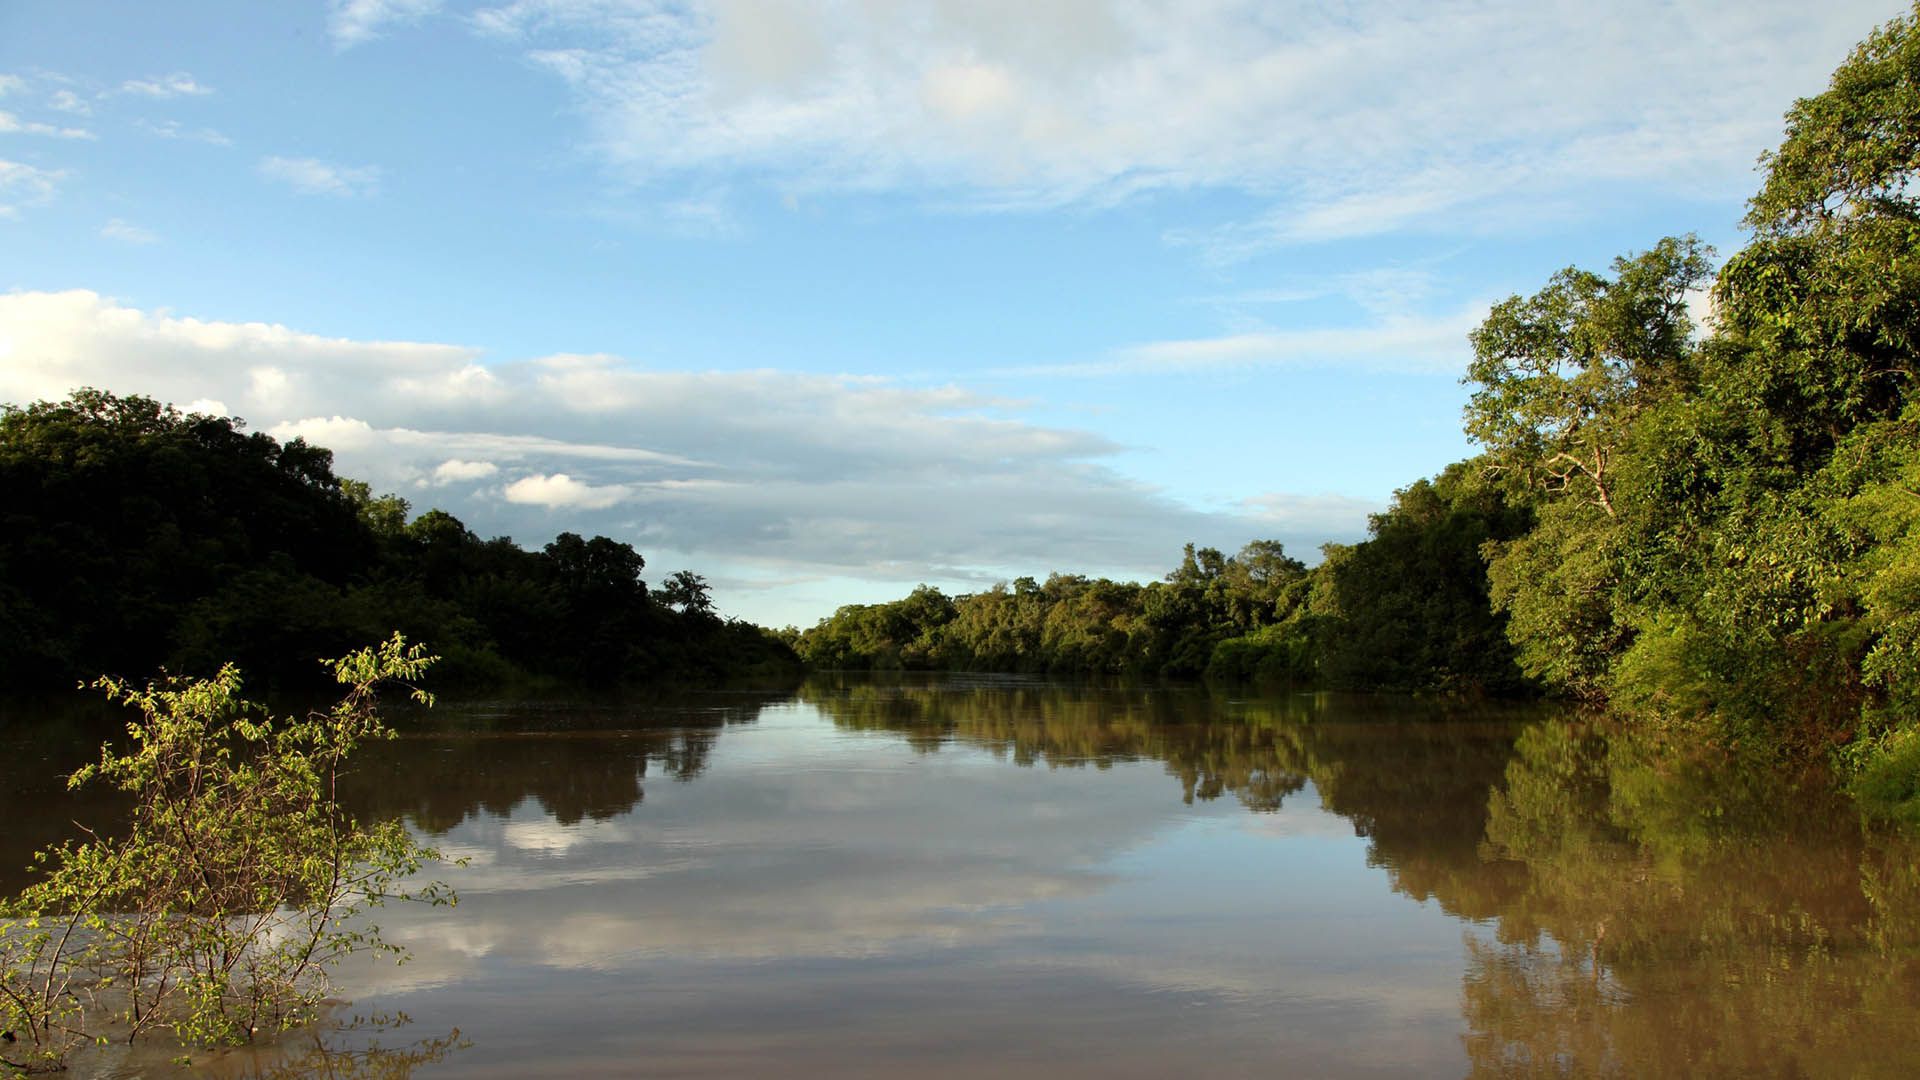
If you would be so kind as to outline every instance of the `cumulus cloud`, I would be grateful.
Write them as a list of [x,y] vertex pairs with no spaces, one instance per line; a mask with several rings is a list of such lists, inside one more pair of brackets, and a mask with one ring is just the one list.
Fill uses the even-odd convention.
[[1164,572],[1188,540],[1230,548],[1262,535],[1308,555],[1323,541],[1360,536],[1369,504],[1276,503],[1214,511],[1195,509],[1116,471],[1110,460],[1125,449],[1092,432],[1036,423],[1017,404],[961,387],[785,371],[658,371],[610,357],[569,355],[491,362],[477,350],[456,344],[343,340],[264,323],[214,322],[130,308],[90,292],[0,294],[0,401],[56,399],[83,385],[232,409],[264,431],[333,448],[339,470],[385,491],[432,490],[434,501],[481,533],[541,541],[559,531],[598,532],[632,542],[651,557],[668,550],[730,580],[989,583],[1057,569],[1148,577]]
[[[316,403],[358,399],[367,387],[385,394],[396,380],[463,368],[478,358],[478,350],[454,345],[349,340],[299,332],[278,324],[217,322],[127,308],[88,290],[53,293],[23,292],[0,295],[0,336],[11,348],[6,364],[0,364],[0,397],[15,402],[61,397],[75,387],[88,384],[182,401],[216,396],[256,415],[291,384]],[[258,419],[296,419],[312,410],[296,415]]]
[[147,79],[129,80],[122,83],[121,92],[159,99],[210,95],[213,89],[199,83],[193,76],[185,72],[177,72],[166,75]]
[[1231,0],[1202,4],[1114,4],[1098,0],[912,0],[886,5],[759,0],[630,6],[590,0],[514,0],[478,10],[471,22],[566,83],[589,119],[591,145],[615,169],[642,180],[744,173],[783,190],[943,190],[980,206],[1027,206],[1114,201],[1141,191],[1225,187],[1272,200],[1269,214],[1192,235],[1232,258],[1277,243],[1301,243],[1467,219],[1481,225],[1525,221],[1527,203],[1553,200],[1598,177],[1723,193],[1747,187],[1754,154],[1777,141],[1782,103],[1818,89],[1863,27],[1900,12],[1885,0],[1848,0],[1817,7],[1781,0],[1705,10],[1650,0],[1583,6],[1397,0],[1367,6],[1364,17],[1318,4]]
[[597,510],[608,508],[629,498],[632,494],[626,487],[618,485],[594,486],[576,480],[563,472],[550,475],[534,474],[505,485],[503,496],[510,502],[556,509],[574,509]]
[[467,461],[455,458],[443,462],[432,471],[431,482],[436,485],[444,485],[452,483],[487,479],[498,473],[499,469],[497,465],[488,461]]
[[270,156],[262,159],[258,166],[259,173],[268,179],[287,184],[302,194],[342,197],[354,197],[372,194],[377,188],[381,173],[375,166],[343,166],[312,158],[294,158]]
[[338,48],[344,49],[375,39],[390,25],[414,23],[440,9],[440,0],[330,0],[327,29]]

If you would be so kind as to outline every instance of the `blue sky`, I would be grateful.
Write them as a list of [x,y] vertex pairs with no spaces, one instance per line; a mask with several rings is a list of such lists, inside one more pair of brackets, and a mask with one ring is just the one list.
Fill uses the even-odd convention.
[[253,427],[334,447],[339,471],[536,547],[564,529],[634,542],[654,579],[686,566],[709,576],[723,611],[764,622],[809,624],[840,603],[889,598],[924,580],[956,592],[1055,569],[1149,579],[1172,567],[1187,539],[1230,549],[1269,536],[1310,559],[1321,542],[1355,540],[1394,489],[1472,452],[1458,429],[1467,334],[1496,300],[1688,230],[1731,252],[1743,203],[1792,99],[1819,91],[1853,43],[1904,8],[1897,3],[1365,3],[900,0],[882,3],[370,0],[326,3],[82,4],[12,0],[0,7],[0,401],[31,402],[89,384],[245,417]]

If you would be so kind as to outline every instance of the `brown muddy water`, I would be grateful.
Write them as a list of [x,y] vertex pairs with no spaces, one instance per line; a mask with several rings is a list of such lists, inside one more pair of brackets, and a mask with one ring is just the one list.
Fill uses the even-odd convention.
[[[1866,831],[1844,801],[1720,762],[1683,761],[1595,724],[1544,713],[1318,696],[1236,697],[1199,689],[933,676],[819,679],[785,699],[716,692],[648,706],[441,707],[358,759],[352,802],[363,816],[399,816],[460,865],[434,871],[460,892],[457,909],[381,909],[384,935],[412,950],[410,964],[354,963],[338,971],[341,1025],[308,1030],[271,1047],[169,1065],[174,1048],[82,1054],[72,1075],[599,1076],[1899,1076],[1920,1075],[1920,854],[1912,841]],[[9,765],[0,793],[0,888],[17,888],[28,851],[112,805],[64,795],[56,777],[89,754],[81,743],[17,718],[0,736]],[[347,1020],[403,1013],[411,1022],[382,1029]]]

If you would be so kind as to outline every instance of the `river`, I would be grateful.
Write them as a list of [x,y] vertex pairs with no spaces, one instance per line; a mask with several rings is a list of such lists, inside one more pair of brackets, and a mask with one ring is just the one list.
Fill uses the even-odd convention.
[[[363,816],[400,816],[452,860],[434,871],[460,893],[456,909],[389,907],[377,913],[384,935],[413,953],[407,965],[353,961],[339,971],[339,1025],[259,1051],[196,1055],[190,1071],[208,1075],[669,1076],[1829,1076],[1920,1076],[1920,860],[1911,841],[1870,831],[1821,785],[1611,732],[1603,722],[1554,711],[991,676],[816,677],[795,695],[696,693],[645,705],[461,705],[402,720],[403,737],[364,749],[348,798]],[[0,732],[15,767],[0,788],[9,869],[67,820],[108,804],[64,801],[52,779],[73,749],[18,724]],[[171,1050],[81,1056],[79,1075],[168,1075]],[[398,1013],[404,1026],[352,1025],[352,1018]]]

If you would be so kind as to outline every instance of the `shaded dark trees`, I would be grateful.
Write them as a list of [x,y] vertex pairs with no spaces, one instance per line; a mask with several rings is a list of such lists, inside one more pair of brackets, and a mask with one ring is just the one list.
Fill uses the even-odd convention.
[[295,690],[319,685],[319,660],[398,630],[445,656],[437,681],[465,688],[542,680],[609,687],[642,680],[720,677],[751,670],[793,668],[792,653],[771,634],[714,616],[698,575],[678,574],[668,603],[653,595],[641,578],[645,559],[624,542],[564,533],[540,551],[526,551],[506,538],[482,540],[451,515],[432,509],[409,521],[407,503],[333,474],[330,450],[247,431],[238,419],[182,413],[148,398],[81,389],[64,401],[5,408],[0,424],[0,679],[12,691],[64,686],[98,673],[147,671],[162,665],[186,674],[206,674],[231,659],[260,684]]
[[1397,493],[1389,511],[1371,518],[1369,539],[1328,560],[1324,570],[1330,611],[1318,621],[1319,674],[1328,685],[1354,689],[1451,690],[1507,695],[1524,694],[1534,689],[1514,662],[1514,648],[1507,639],[1505,614],[1492,610],[1483,551],[1486,545],[1519,537],[1533,525],[1530,507],[1509,500],[1486,476],[1482,461],[1456,463],[1431,480],[1421,480]]

